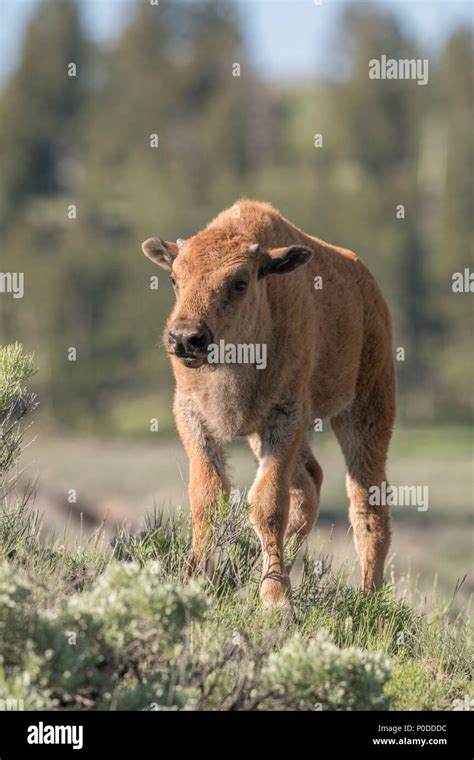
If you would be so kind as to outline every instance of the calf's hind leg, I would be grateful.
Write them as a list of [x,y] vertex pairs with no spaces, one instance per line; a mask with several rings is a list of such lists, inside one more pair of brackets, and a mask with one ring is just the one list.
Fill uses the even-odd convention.
[[382,483],[386,480],[385,468],[388,448],[391,436],[394,417],[394,391],[390,383],[391,375],[387,375],[386,382],[381,381],[376,384],[366,399],[356,399],[350,410],[332,419],[331,423],[342,449],[347,465],[347,489],[350,502],[349,514],[354,536],[354,541],[361,565],[362,585],[365,590],[377,590],[382,586],[384,566],[390,543],[390,520],[388,507],[382,503],[372,503],[370,487],[377,486],[381,490]]
[[305,442],[302,448],[291,480],[289,517],[285,535],[285,545],[293,536],[295,542],[293,560],[297,552],[310,532],[318,516],[319,508],[320,491],[323,477],[322,469],[313,455],[309,444]]

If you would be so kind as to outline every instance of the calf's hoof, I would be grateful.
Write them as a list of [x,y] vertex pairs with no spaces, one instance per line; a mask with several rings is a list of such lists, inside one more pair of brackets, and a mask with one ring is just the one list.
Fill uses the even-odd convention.
[[197,557],[191,552],[186,558],[183,573],[183,579],[184,583],[190,581],[199,571],[199,558]]
[[215,571],[215,560],[213,556],[202,557],[198,557],[192,553],[190,553],[187,558],[185,567],[183,573],[183,580],[185,583],[197,575],[202,574],[206,576],[211,581]]
[[262,580],[260,591],[260,596],[263,607],[269,609],[291,609],[291,587],[289,578],[282,576],[277,577],[273,576],[267,577]]

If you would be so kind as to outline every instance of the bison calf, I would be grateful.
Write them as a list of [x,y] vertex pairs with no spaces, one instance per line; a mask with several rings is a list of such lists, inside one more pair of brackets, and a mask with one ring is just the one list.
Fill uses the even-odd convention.
[[[389,513],[386,505],[372,505],[368,489],[385,481],[386,458],[395,414],[395,383],[389,312],[375,279],[354,253],[326,243],[298,229],[269,204],[243,200],[218,215],[205,229],[187,240],[171,243],[154,236],[143,243],[142,250],[153,262],[170,271],[176,299],[163,336],[176,380],[174,410],[177,427],[190,460],[190,499],[193,522],[193,544],[188,566],[194,570],[204,558],[209,510],[230,487],[225,470],[223,443],[245,435],[260,465],[248,498],[252,506],[251,519],[261,542],[263,557],[261,597],[266,607],[287,604],[291,585],[284,561],[284,545],[292,535],[299,545],[309,532],[318,514],[322,471],[311,450],[309,434],[315,418],[329,418],[347,462],[347,485],[355,544],[361,562],[363,587],[368,590],[380,588],[390,539]],[[210,363],[210,349],[223,343],[228,346],[265,346],[265,369],[247,361]]]

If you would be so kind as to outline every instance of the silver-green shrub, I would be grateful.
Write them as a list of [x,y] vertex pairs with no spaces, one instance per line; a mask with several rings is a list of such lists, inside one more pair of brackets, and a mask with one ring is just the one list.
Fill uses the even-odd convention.
[[387,700],[384,694],[384,686],[391,674],[391,667],[389,658],[381,652],[370,652],[354,647],[340,649],[335,645],[326,631],[322,630],[310,641],[305,641],[297,634],[284,644],[280,651],[270,654],[268,662],[263,671],[262,678],[264,687],[273,693],[276,699],[294,709],[307,710],[323,709],[336,710],[374,710],[387,708]]
[[[111,563],[90,590],[73,595],[60,607],[46,611],[37,609],[34,596],[26,578],[5,562],[0,567],[0,649],[4,654],[4,682],[17,683],[25,669],[31,674],[33,683],[46,689],[48,701],[51,695],[60,697],[63,703],[101,700],[104,707],[117,701],[119,684],[124,681],[121,700],[147,703],[159,700],[165,705],[182,707],[187,700],[180,693],[176,677],[177,664],[183,652],[189,624],[202,618],[209,603],[199,584],[194,582],[185,586],[162,581],[158,568],[153,562],[143,568],[134,563]],[[133,690],[138,686],[143,698],[133,697]],[[132,673],[132,686],[127,686],[127,678]]]

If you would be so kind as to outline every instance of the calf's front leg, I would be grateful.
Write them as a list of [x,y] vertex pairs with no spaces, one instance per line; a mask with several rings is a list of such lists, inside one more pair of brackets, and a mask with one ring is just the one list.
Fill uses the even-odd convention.
[[256,479],[248,495],[252,509],[250,519],[261,542],[263,563],[260,596],[264,607],[276,608],[289,605],[291,592],[289,576],[284,564],[284,538],[288,520],[291,479],[302,437],[302,433],[296,429],[295,421],[292,415],[286,411],[274,410],[261,436],[254,435],[250,437],[249,442],[259,461],[259,467]]
[[175,417],[178,430],[189,458],[189,496],[193,526],[192,546],[185,571],[185,577],[192,575],[210,557],[207,557],[209,526],[209,513],[216,505],[222,493],[230,493],[230,484],[226,476],[223,450],[221,444],[210,434],[204,421],[199,412],[187,398],[180,399],[178,394],[175,401]]

